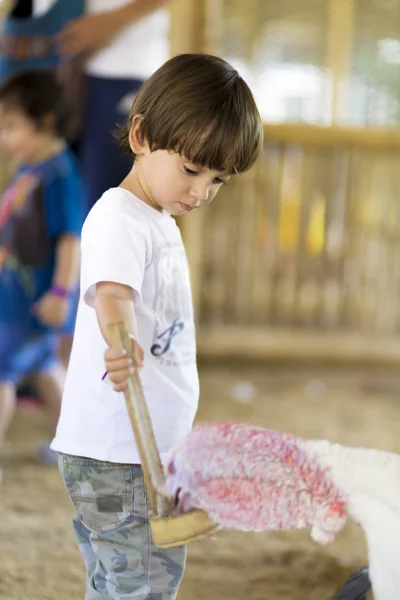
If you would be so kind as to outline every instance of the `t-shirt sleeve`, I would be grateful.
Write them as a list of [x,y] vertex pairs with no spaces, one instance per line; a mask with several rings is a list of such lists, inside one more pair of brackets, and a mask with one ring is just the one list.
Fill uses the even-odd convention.
[[86,202],[84,188],[78,168],[72,161],[64,161],[60,166],[59,164],[50,177],[46,178],[44,191],[46,199],[47,209],[47,218],[49,234],[55,238],[67,234],[76,236],[80,236],[82,227],[84,221]]
[[82,231],[81,248],[81,292],[85,301],[89,306],[93,308],[97,282],[112,282],[121,284],[131,287],[140,301],[142,284],[144,275],[149,244],[149,233],[145,223],[122,210],[117,198],[108,202],[100,201],[94,206],[85,223]]

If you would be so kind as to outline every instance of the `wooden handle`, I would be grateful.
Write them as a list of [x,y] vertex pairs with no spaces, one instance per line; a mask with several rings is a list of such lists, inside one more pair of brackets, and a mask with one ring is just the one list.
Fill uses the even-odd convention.
[[[148,498],[154,517],[167,517],[171,511],[171,504],[169,500],[159,495],[156,490],[165,481],[162,465],[153,430],[138,371],[136,369],[134,374],[129,377],[127,387],[124,392],[127,407],[141,461]],[[112,348],[124,348],[128,355],[133,359],[132,341],[123,322],[113,323],[108,327],[112,342]]]

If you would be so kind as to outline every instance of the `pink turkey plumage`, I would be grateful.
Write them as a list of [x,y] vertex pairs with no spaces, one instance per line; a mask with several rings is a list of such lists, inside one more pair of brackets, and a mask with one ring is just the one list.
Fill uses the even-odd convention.
[[228,423],[209,423],[196,426],[179,447],[169,455],[166,465],[166,481],[161,493],[176,498],[183,511],[196,507],[205,511],[216,522],[225,527],[247,531],[284,530],[310,527],[313,540],[323,544],[330,542],[345,524],[348,516],[361,525],[367,538],[370,567],[369,571],[375,600],[398,600],[400,593],[400,456],[378,451],[345,447],[325,441],[307,441],[298,437],[247,425]]

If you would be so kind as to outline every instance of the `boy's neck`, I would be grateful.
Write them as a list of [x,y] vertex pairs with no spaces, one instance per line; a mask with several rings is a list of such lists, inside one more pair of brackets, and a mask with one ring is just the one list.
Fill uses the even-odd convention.
[[37,152],[26,161],[26,164],[34,166],[35,165],[40,164],[48,160],[62,151],[65,147],[65,142],[58,138],[52,138],[47,140],[38,148]]
[[130,192],[140,200],[158,212],[163,212],[161,207],[157,205],[155,201],[152,197],[150,191],[146,187],[145,182],[142,183],[141,179],[135,166],[133,166],[132,170],[122,182],[119,187],[123,188]]

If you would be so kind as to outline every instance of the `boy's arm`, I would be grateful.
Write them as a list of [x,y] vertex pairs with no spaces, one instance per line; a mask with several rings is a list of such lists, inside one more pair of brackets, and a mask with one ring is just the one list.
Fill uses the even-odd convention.
[[70,234],[64,234],[61,237],[57,245],[56,252],[56,262],[53,280],[53,287],[62,289],[69,291],[77,286],[79,278],[80,254],[80,237]]
[[57,244],[56,253],[56,261],[52,285],[49,291],[41,297],[34,307],[34,312],[43,323],[52,327],[57,327],[62,325],[67,317],[69,308],[69,292],[75,288],[78,282],[79,276],[80,240],[77,236],[70,234],[63,234]]
[[101,282],[96,285],[96,290],[94,302],[97,318],[102,335],[109,346],[113,344],[107,327],[111,324],[122,321],[125,325],[129,334],[135,339],[137,338],[137,330],[133,299],[133,291],[129,286],[111,282]]
[[135,22],[149,15],[158,9],[167,4],[168,0],[133,0],[119,8],[83,16],[66,24],[64,28],[57,37],[61,53],[65,57],[71,57],[82,56],[87,59],[92,55],[109,45],[112,41],[125,28]]
[[132,373],[132,369],[134,365],[141,369],[143,362],[143,351],[137,341],[137,330],[133,299],[133,290],[128,286],[111,282],[101,282],[96,285],[96,290],[94,304],[99,325],[102,334],[107,344],[111,347],[112,341],[108,329],[108,325],[118,322],[124,322],[128,332],[132,338],[133,362],[127,357],[123,350],[119,349],[109,348],[105,354],[105,362],[109,377],[113,384],[115,391],[122,391],[126,386],[128,377]]

